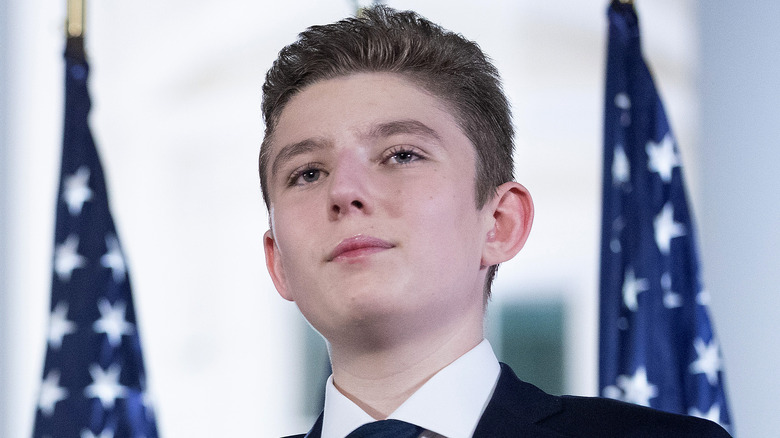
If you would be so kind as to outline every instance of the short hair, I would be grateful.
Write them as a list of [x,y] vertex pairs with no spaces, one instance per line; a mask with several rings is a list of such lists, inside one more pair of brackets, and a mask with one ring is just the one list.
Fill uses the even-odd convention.
[[[376,72],[398,73],[447,104],[460,128],[473,145],[476,153],[475,204],[480,209],[494,194],[498,186],[513,179],[514,133],[509,105],[503,91],[498,71],[476,43],[447,30],[411,11],[396,11],[381,4],[362,10],[358,17],[350,17],[331,24],[312,26],[300,33],[297,41],[283,48],[267,74],[263,86],[262,112],[266,127],[259,158],[259,169],[263,199],[270,208],[267,175],[271,141],[281,113],[291,98],[308,86],[320,81],[357,73]],[[490,266],[485,287],[485,298],[489,296],[491,284],[497,268]]]

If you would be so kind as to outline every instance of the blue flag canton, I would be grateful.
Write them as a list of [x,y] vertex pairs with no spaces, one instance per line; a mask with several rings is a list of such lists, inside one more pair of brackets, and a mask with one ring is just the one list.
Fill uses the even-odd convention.
[[66,74],[66,112],[60,189],[58,198],[53,266],[51,312],[47,336],[48,345],[34,433],[34,437],[157,437],[157,431],[149,397],[146,392],[143,361],[125,260],[109,210],[103,173],[87,122],[90,104],[86,83],[88,70],[86,64],[68,59]]
[[673,412],[697,415],[728,426],[730,420],[722,379],[723,363],[718,343],[711,326],[707,308],[709,296],[701,285],[693,224],[687,204],[679,152],[651,77],[640,52],[638,23],[632,9],[621,14],[610,8],[610,31],[605,112],[605,134],[604,203],[602,238],[601,323],[601,368],[600,385],[604,396]]

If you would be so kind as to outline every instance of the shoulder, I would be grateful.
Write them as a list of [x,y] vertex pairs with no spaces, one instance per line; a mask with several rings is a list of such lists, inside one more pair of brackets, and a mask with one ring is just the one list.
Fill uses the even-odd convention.
[[[484,414],[479,430],[483,432],[480,437],[506,436],[607,437],[642,438],[673,436],[677,438],[728,438],[729,434],[717,424],[700,418],[668,413],[606,398],[550,395],[528,383],[521,381],[507,365],[502,364],[502,372],[493,396]],[[525,436],[514,433],[521,428],[526,431]],[[500,430],[508,429],[500,435],[494,432]]]
[[566,396],[560,397],[562,408],[558,413],[543,420],[540,424],[557,431],[578,431],[577,436],[653,437],[672,436],[683,438],[703,437],[726,438],[730,436],[722,427],[711,421],[689,416],[670,413],[605,398]]

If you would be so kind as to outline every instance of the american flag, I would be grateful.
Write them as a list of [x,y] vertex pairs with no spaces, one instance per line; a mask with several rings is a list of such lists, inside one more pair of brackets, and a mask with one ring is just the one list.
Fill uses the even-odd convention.
[[90,105],[87,83],[89,68],[83,53],[83,43],[70,41],[66,50],[65,115],[62,161],[57,205],[50,320],[48,330],[48,344],[33,433],[33,437],[102,438],[116,437],[147,438],[157,437],[156,424],[146,390],[142,353],[126,263],[109,209],[103,172],[88,124]]
[[729,428],[731,419],[724,389],[723,358],[708,312],[709,295],[701,282],[693,221],[687,204],[679,151],[651,76],[641,54],[638,20],[633,5],[614,0],[608,11],[609,31],[605,109],[600,305],[600,395],[668,411],[704,417]]

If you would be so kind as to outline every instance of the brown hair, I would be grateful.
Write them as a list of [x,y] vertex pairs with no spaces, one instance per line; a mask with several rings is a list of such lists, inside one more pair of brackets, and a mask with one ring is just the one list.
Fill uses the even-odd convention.
[[[387,72],[400,74],[448,104],[463,132],[475,147],[476,157],[475,199],[477,208],[481,208],[492,196],[498,186],[513,179],[513,129],[509,105],[502,89],[498,72],[477,44],[446,30],[411,11],[396,11],[381,4],[362,11],[359,17],[347,18],[331,24],[310,27],[299,35],[298,40],[282,49],[266,76],[263,88],[262,112],[266,127],[259,159],[259,170],[264,201],[270,207],[267,185],[267,172],[271,140],[280,115],[288,101],[305,87],[319,81],[361,72]],[[497,265],[490,267],[485,288],[487,298]]]

